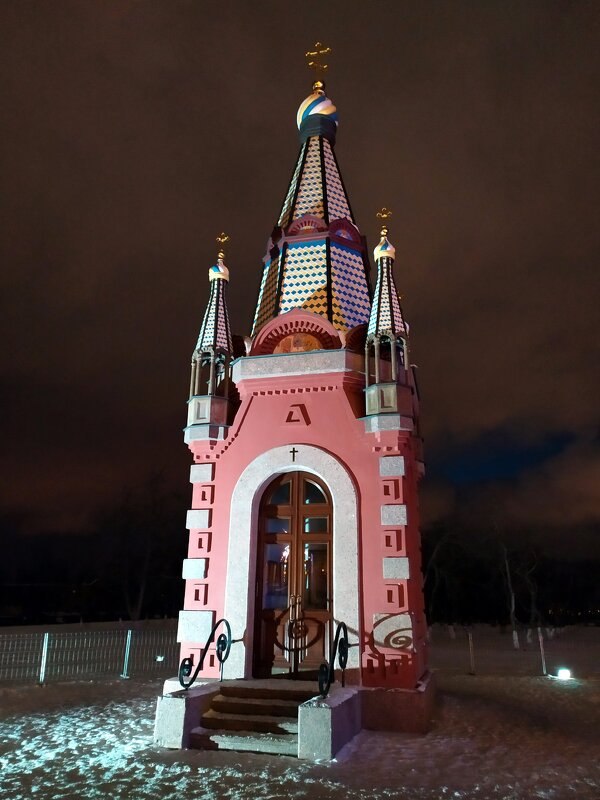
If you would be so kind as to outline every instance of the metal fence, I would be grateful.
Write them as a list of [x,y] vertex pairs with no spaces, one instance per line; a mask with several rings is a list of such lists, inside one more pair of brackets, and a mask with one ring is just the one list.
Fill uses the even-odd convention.
[[178,669],[179,647],[176,641],[176,627],[172,624],[161,628],[62,631],[33,633],[0,633],[0,682],[12,681],[45,683],[50,681],[73,680],[100,677],[118,676],[125,678],[141,675],[168,676],[176,674]]
[[480,625],[474,626],[433,625],[429,630],[430,664],[436,670],[486,675],[556,675],[558,668],[569,668],[575,677],[592,677],[600,674],[600,626],[569,626],[562,628],[545,627],[533,628],[518,628],[515,637],[509,628]]
[[[178,674],[179,647],[176,641],[176,620],[167,620],[140,628],[100,629],[94,628],[45,632],[0,633],[0,682],[44,682],[121,676],[125,678],[145,675],[168,677]],[[559,667],[569,668],[576,677],[600,676],[600,626],[574,626],[562,628],[524,628],[519,630],[517,643],[509,629],[483,625],[471,627],[434,625],[429,629],[430,665],[434,669],[451,672],[487,675],[534,675],[555,674]]]

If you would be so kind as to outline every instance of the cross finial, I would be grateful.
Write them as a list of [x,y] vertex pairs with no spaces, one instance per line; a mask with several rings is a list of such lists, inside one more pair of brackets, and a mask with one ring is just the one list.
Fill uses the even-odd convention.
[[324,62],[324,57],[328,55],[332,52],[332,48],[325,45],[317,40],[314,45],[312,50],[307,51],[305,55],[307,62],[307,67],[315,71],[315,80],[313,84],[313,91],[324,91],[324,84],[322,77],[328,68],[328,64]]
[[226,242],[230,241],[230,237],[225,232],[221,232],[216,238],[216,240],[220,245],[219,253],[218,254],[218,258],[222,260],[226,257],[223,249]]
[[377,212],[376,217],[382,220],[382,226],[380,234],[382,236],[387,236],[388,228],[386,222],[392,215],[392,211],[385,207],[382,207],[380,211]]

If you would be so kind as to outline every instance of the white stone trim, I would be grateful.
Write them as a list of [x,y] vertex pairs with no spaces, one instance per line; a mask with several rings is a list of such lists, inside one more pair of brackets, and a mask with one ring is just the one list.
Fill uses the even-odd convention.
[[343,349],[339,350],[318,350],[299,353],[260,355],[241,358],[234,361],[232,367],[232,380],[235,384],[242,380],[311,374],[354,373],[361,376],[364,383],[364,358],[358,354]]
[[204,483],[213,481],[214,467],[214,463],[202,463],[200,464],[193,464],[190,468],[190,483]]
[[403,456],[382,456],[379,460],[379,471],[380,477],[401,476],[405,476],[405,461]]
[[381,505],[381,524],[386,526],[401,525],[407,525],[407,510],[405,504],[394,504],[390,505]]
[[212,629],[214,617],[214,611],[196,610],[183,610],[179,612],[179,618],[177,634],[177,642],[205,643],[208,639]]
[[194,510],[188,510],[186,517],[186,527],[188,530],[195,529],[205,529],[209,527],[210,509],[196,509]]
[[388,614],[390,613],[377,613],[373,615],[373,630],[374,642],[377,647],[392,648],[411,652],[414,651],[414,643],[412,619],[410,613]]
[[[356,489],[348,472],[341,462],[322,449],[304,444],[289,445],[274,448],[262,454],[249,464],[241,475],[232,494],[225,604],[225,617],[231,622],[234,640],[244,638],[244,642],[234,642],[229,658],[224,665],[224,675],[228,679],[250,677],[252,669],[252,645],[254,628],[257,527],[260,500],[267,485],[279,474],[295,471],[304,471],[317,475],[328,486],[333,502],[333,608],[334,620],[347,623],[351,645],[359,642],[358,529],[358,509]],[[359,647],[350,647],[348,668],[357,668],[360,662]],[[296,461],[292,463],[290,451],[293,446],[297,447]]]
[[404,580],[409,578],[409,559],[406,557],[383,557],[383,575],[384,579]]
[[206,576],[206,571],[207,559],[203,558],[187,558],[183,560],[182,574],[182,578],[188,580],[195,580],[204,579]]

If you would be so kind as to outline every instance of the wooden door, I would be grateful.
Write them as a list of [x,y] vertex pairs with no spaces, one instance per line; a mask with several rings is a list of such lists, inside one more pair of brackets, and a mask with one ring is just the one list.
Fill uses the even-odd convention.
[[292,674],[317,670],[329,649],[332,614],[332,581],[331,572],[332,552],[332,505],[329,493],[322,481],[309,473],[293,472],[278,477],[267,488],[260,504],[257,558],[256,605],[253,670],[255,677],[268,677],[274,674]]

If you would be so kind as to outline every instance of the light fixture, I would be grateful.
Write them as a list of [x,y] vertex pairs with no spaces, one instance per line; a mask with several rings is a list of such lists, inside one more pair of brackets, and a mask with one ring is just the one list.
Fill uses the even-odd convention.
[[570,680],[572,677],[570,669],[566,668],[559,668],[556,675],[557,679],[562,680]]

